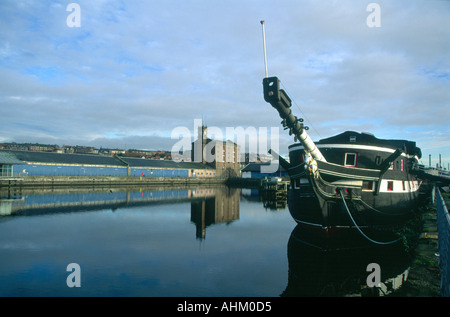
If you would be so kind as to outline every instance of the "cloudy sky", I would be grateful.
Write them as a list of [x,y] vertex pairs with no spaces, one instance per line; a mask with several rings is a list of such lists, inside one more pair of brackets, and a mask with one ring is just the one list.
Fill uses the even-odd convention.
[[[381,138],[399,138],[413,140],[422,148],[424,164],[428,164],[428,154],[432,156],[434,166],[440,152],[446,167],[450,159],[450,1],[440,0],[341,1],[189,0],[117,0],[39,1],[1,0],[0,8],[0,142],[31,142],[111,147],[170,150],[178,139],[170,137],[176,128],[183,127],[194,135],[194,119],[201,119],[209,127],[217,127],[225,135],[226,128],[280,127],[280,120],[276,111],[263,100],[261,79],[265,76],[261,21],[265,20],[269,75],[277,75],[295,103],[293,110],[295,114],[306,119],[311,137],[316,140],[349,130],[370,132]],[[279,151],[285,154],[292,138],[280,128]],[[370,2],[378,3],[380,11],[370,9]],[[69,3],[76,3],[80,10],[70,8]]]

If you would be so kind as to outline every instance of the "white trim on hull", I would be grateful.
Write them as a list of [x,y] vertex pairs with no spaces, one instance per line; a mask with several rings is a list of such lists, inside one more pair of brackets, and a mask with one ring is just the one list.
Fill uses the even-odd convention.
[[[384,147],[374,146],[355,144],[316,144],[316,147],[320,149],[330,148],[341,149],[356,149],[363,150],[376,151],[390,153],[394,153],[395,149]],[[300,150],[304,150],[304,149],[303,145],[299,144],[294,144],[289,146],[289,152],[294,151]],[[402,156],[409,158],[413,158],[416,157],[417,159],[417,156],[405,154],[406,153],[401,153],[401,157]]]

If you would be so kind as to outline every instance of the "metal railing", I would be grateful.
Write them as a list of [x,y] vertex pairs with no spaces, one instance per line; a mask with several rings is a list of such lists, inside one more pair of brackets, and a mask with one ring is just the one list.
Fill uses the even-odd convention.
[[449,262],[450,244],[450,215],[444,200],[437,186],[435,192],[436,203],[437,221],[439,248],[439,264],[441,272],[441,284],[440,288],[441,296],[450,297],[450,266]]

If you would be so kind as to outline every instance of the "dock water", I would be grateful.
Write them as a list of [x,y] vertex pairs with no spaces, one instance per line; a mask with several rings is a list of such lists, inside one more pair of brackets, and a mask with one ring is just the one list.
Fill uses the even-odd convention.
[[[440,288],[441,284],[441,272],[439,264],[439,246],[436,209],[431,202],[426,206],[421,214],[421,230],[417,232],[417,243],[414,248],[411,266],[409,272],[408,278],[403,286],[397,291],[389,296],[408,297],[437,297],[441,296]],[[109,177],[103,178],[81,177],[37,177],[24,180],[4,181],[0,184],[1,191],[13,189],[13,192],[22,188],[40,187],[89,186],[98,187],[138,185],[146,186],[159,185],[206,185],[223,184],[227,181],[223,179],[205,179],[163,178],[159,179],[153,178],[120,178]],[[289,183],[284,181],[277,181],[248,179],[247,182],[259,190],[266,200],[271,203],[271,207],[277,209],[280,203],[286,206]],[[450,198],[447,194],[446,198],[448,207]]]

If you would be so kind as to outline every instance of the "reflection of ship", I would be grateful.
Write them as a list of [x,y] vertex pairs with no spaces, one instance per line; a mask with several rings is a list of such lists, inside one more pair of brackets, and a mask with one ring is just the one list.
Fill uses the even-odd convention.
[[205,197],[202,199],[196,199],[191,201],[191,220],[196,226],[196,237],[203,240],[206,236],[206,227],[214,224],[225,223],[229,223],[239,218],[240,204],[240,189],[224,187],[215,191],[215,195],[211,197]]
[[[291,234],[288,244],[288,254],[289,272],[287,288],[280,296],[383,296],[396,290],[406,281],[409,271],[408,258],[401,244],[385,246],[363,245],[355,248],[353,241],[342,241],[330,249],[319,240],[312,239],[308,232],[298,225]],[[379,287],[371,288],[367,286],[367,279],[371,271],[366,268],[372,263],[379,264],[381,276]]]

